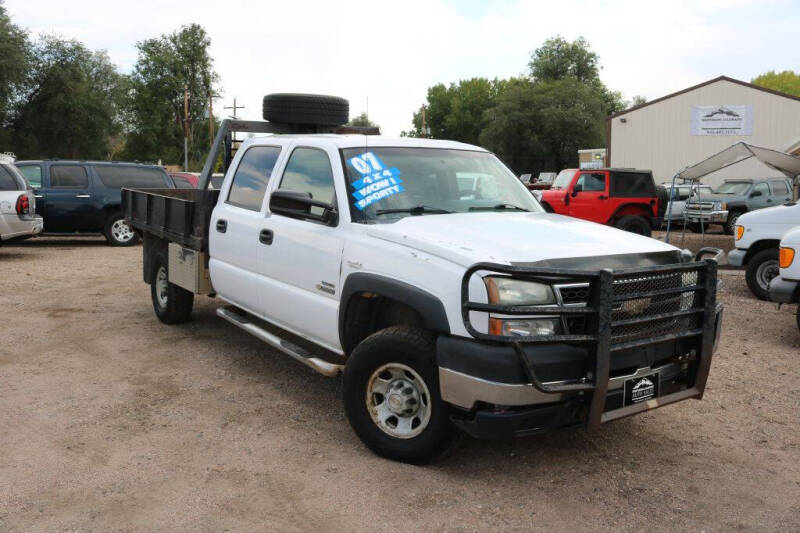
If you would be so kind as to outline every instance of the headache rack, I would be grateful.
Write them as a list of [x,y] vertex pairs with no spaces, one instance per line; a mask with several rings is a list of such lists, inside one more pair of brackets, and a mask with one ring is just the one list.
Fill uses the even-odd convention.
[[[593,428],[605,422],[690,398],[703,398],[718,330],[717,323],[721,310],[716,301],[717,275],[717,262],[713,260],[621,270],[580,271],[568,269],[513,266],[490,263],[477,263],[467,270],[462,280],[462,317],[467,331],[476,339],[513,345],[535,389],[545,393],[584,393],[588,401],[587,427]],[[612,409],[606,407],[612,359],[617,352],[688,338],[699,340],[696,354],[689,363],[686,388],[645,401]],[[588,378],[573,382],[543,383],[527,360],[523,345],[561,343],[584,346],[594,358],[594,368]],[[553,286],[557,297],[557,305],[503,305],[472,302],[469,298],[469,281],[477,274],[481,277],[488,275],[503,275],[522,280],[539,282]],[[475,330],[470,315],[475,312],[508,317],[521,316],[560,317],[564,334],[540,336],[498,336]]]

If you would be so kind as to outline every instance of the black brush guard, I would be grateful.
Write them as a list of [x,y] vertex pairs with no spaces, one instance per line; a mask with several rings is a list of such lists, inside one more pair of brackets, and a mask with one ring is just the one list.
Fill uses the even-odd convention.
[[[711,259],[706,261],[621,270],[580,271],[556,268],[521,267],[479,262],[466,271],[462,280],[462,317],[467,331],[476,339],[498,343],[507,343],[513,346],[534,387],[543,393],[585,393],[590,398],[586,426],[593,429],[605,422],[691,398],[701,399],[706,388],[717,332],[717,318],[723,308],[716,303],[717,263]],[[699,351],[688,367],[688,386],[684,389],[638,403],[611,410],[605,411],[610,375],[610,360],[617,351],[691,337],[700,338]],[[569,283],[589,283],[589,297],[585,306],[559,304],[554,306],[496,305],[469,301],[469,282],[477,272],[480,276],[501,274],[517,279],[554,285]],[[531,365],[527,364],[522,344],[566,343],[587,346],[594,355],[595,365],[591,378],[576,383],[544,383],[540,381]],[[585,324],[583,333],[540,336],[498,336],[480,332],[473,327],[470,318],[470,312],[477,312],[513,316],[532,316],[585,317]],[[627,302],[682,295],[691,292],[692,307],[616,320],[613,313]],[[633,326],[666,321],[678,321],[693,317],[688,328],[678,328],[674,331],[659,331],[657,335],[618,342],[615,331]],[[687,274],[693,282],[673,287],[659,287],[643,291],[639,286],[671,276],[682,278]],[[615,290],[615,285],[632,284],[634,289],[628,292]]]

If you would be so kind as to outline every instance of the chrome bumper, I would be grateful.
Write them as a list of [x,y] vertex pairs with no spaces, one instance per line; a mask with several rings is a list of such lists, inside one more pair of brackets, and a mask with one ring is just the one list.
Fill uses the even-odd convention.
[[785,280],[779,276],[774,278],[770,281],[768,290],[770,299],[771,301],[781,303],[792,303],[796,300],[795,296],[798,292],[798,285],[800,282],[792,280]]
[[718,223],[723,223],[727,221],[728,217],[728,211],[726,210],[715,211],[695,210],[686,210],[686,217],[689,222]]
[[[527,406],[560,402],[577,395],[573,393],[547,393],[539,391],[533,384],[511,384],[489,381],[452,370],[439,367],[439,374],[440,392],[442,400],[465,409],[472,409],[477,402],[481,402],[504,406]],[[611,378],[608,387],[609,391],[622,389],[626,380],[659,372],[679,371],[679,366],[675,363],[655,368],[645,368],[639,369],[633,374]],[[562,383],[552,382],[544,385],[557,385]]]

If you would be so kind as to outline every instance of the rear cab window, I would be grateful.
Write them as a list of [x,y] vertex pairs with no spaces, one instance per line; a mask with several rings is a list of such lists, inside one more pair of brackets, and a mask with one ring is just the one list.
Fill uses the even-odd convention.
[[237,207],[254,211],[260,211],[268,184],[281,151],[279,146],[251,146],[243,155],[233,177],[226,202]]
[[651,174],[644,172],[629,172],[611,171],[611,178],[610,195],[616,197],[641,198],[652,198],[656,196],[655,185]]
[[773,193],[772,194],[777,196],[781,196],[789,194],[788,187],[784,181],[772,181],[770,182]]

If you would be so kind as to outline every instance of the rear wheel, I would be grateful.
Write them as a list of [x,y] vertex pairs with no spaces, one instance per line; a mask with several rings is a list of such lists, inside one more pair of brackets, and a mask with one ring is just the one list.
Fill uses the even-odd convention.
[[651,236],[651,229],[649,221],[643,217],[634,215],[628,215],[621,218],[614,224],[616,228],[633,233],[649,237]]
[[450,422],[448,405],[441,400],[439,392],[438,369],[435,358],[435,338],[426,331],[408,326],[393,326],[373,334],[359,344],[350,355],[343,375],[343,396],[346,415],[356,434],[375,453],[397,461],[419,463],[432,459],[444,451],[454,431]]
[[749,288],[754,295],[760,299],[765,300],[769,300],[768,286],[770,281],[779,274],[779,250],[776,248],[770,248],[761,251],[754,255],[748,263],[746,271],[746,281]]
[[152,262],[151,289],[151,297],[155,313],[159,320],[167,324],[175,324],[183,322],[189,319],[193,305],[194,294],[168,281],[168,265],[166,255],[162,252],[157,252]]
[[104,235],[108,243],[113,246],[131,246],[135,244],[139,241],[139,237],[127,223],[121,213],[117,213],[108,217],[105,224],[104,231]]

